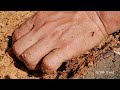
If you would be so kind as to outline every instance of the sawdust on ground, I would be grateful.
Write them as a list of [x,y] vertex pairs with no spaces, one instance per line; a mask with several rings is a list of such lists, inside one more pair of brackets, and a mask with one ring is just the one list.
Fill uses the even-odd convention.
[[57,74],[53,74],[49,75],[45,74],[42,74],[41,71],[30,71],[22,62],[17,59],[13,53],[11,46],[12,42],[11,41],[11,37],[14,30],[18,27],[31,16],[35,13],[37,12],[35,11],[1,11],[0,14],[0,78],[2,79],[6,78],[6,79],[10,78],[11,79],[78,79],[82,78],[81,79],[87,74],[87,70],[91,67],[95,66],[99,60],[101,56],[104,57],[105,53],[109,51],[115,51],[116,49],[116,48],[120,47],[120,31],[114,33],[105,39],[104,39],[102,43],[91,50],[90,50],[76,58],[68,61],[64,62],[60,68],[58,69]]

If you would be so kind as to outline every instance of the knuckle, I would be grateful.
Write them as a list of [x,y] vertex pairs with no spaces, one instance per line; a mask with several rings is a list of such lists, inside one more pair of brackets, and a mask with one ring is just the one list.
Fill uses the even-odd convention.
[[21,56],[21,57],[23,60],[23,61],[27,67],[31,70],[34,70],[36,66],[36,64],[34,64],[34,61],[30,59],[29,55],[27,54],[29,53],[23,53]]
[[19,36],[18,29],[14,31],[12,37],[12,39],[16,41],[17,39],[18,41]]
[[17,48],[19,48],[16,42],[15,42],[13,46],[12,47],[13,50],[16,56],[17,55],[18,57],[19,54],[19,50],[18,52],[19,49]]
[[21,56],[23,60],[25,60],[27,63],[28,61],[27,55],[23,53]]
[[16,39],[16,32],[13,32],[12,37],[14,39]]
[[14,44],[12,47],[14,53],[19,60],[23,61],[21,57],[20,56],[20,55],[17,44]]
[[[54,64],[50,63],[52,62],[46,58],[45,58],[42,63],[41,68],[42,72],[45,73],[49,74],[56,73],[57,69]],[[46,61],[46,59],[47,59],[47,60]]]

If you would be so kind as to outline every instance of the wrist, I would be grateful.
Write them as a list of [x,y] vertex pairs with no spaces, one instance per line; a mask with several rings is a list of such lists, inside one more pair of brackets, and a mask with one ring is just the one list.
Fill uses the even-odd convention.
[[98,27],[104,37],[109,35],[108,34],[108,32],[107,34],[106,29],[103,22],[102,22],[101,18],[96,11],[88,11],[86,12],[89,17]]
[[120,11],[96,11],[96,12],[101,20],[101,21],[103,24],[107,33],[109,34],[113,34],[111,33],[115,32],[120,29]]

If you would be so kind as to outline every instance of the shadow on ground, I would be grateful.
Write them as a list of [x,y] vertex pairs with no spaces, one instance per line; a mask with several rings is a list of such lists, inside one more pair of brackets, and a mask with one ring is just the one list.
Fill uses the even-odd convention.
[[[32,71],[27,68],[24,63],[17,58],[14,53],[12,49],[12,37],[10,36],[8,36],[8,40],[9,38],[8,43],[8,48],[6,50],[7,53],[13,58],[14,62],[14,66],[19,69],[28,73],[28,77],[33,77],[31,76],[38,77],[42,77],[43,73],[39,70]],[[4,78],[9,79],[10,77],[8,75]]]

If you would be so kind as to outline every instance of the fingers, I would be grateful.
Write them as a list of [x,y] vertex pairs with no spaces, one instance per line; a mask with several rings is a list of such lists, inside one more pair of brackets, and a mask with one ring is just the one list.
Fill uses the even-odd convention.
[[25,51],[24,52],[21,56],[23,60],[23,61],[29,69],[34,70],[35,69],[37,64],[38,64],[38,61],[39,63],[41,59],[46,55],[55,47],[55,42],[54,44],[52,43],[51,42],[49,39],[44,39],[39,41],[31,47],[29,48]]
[[[39,12],[34,15],[20,26],[20,27],[15,30],[12,36],[13,40],[13,45],[14,43],[15,42],[23,36],[29,32],[34,28],[36,27],[35,26],[39,26],[39,27],[42,26],[46,20],[47,19],[43,19],[50,14],[54,13],[52,12],[46,12],[40,11],[42,12]],[[35,28],[39,28],[37,27]]]
[[15,30],[12,36],[13,40],[12,38],[13,42],[14,45],[14,41],[15,42],[24,35],[28,33],[28,32],[34,28],[34,26],[32,25],[34,25],[32,21],[32,17],[33,18],[32,16],[30,19],[23,23],[20,27]]
[[[29,32],[34,28],[36,28],[36,29],[41,27],[46,21],[49,22],[54,21],[60,19],[60,17],[64,14],[60,12],[55,13],[57,12],[53,11],[48,11],[50,12],[46,11],[41,11],[39,12],[34,15],[28,20],[24,23],[17,29],[15,30],[12,36],[13,40],[13,42],[12,40],[13,44],[19,39],[23,36],[27,34]],[[72,14],[68,15],[70,16]],[[69,17],[67,18],[71,19]],[[48,17],[50,18],[47,18]]]
[[[27,34],[14,43],[13,48],[15,54],[19,57],[23,52],[34,44],[38,41],[42,39],[42,38],[46,36],[45,31],[46,29],[47,31],[49,27],[49,30],[53,29],[51,28],[55,26],[55,23],[49,23],[47,24],[39,29],[39,30],[36,31],[34,30],[31,31]],[[43,33],[40,33],[41,32]]]
[[[56,31],[55,27],[56,29],[59,25],[59,23],[60,25],[62,21],[66,22],[69,20],[63,19],[59,20],[61,21],[60,23],[58,19],[56,22],[54,22],[46,23],[45,25],[36,29],[35,28],[28,33],[22,37],[17,41],[14,43],[13,48],[14,52],[18,58],[26,49],[27,49],[37,42],[39,40],[45,37],[49,37],[47,36],[52,35],[50,34]],[[66,29],[70,24],[71,23],[67,24],[66,26],[66,24],[61,27],[64,29]]]
[[[52,50],[53,50],[53,49],[58,47],[58,43],[57,45],[58,41],[58,39],[59,39],[63,32],[63,31],[67,29],[67,26],[71,25],[70,24],[69,22],[68,24],[64,24],[56,28],[56,30],[51,33],[53,34],[48,35],[48,36],[43,38],[43,39],[40,40],[36,43],[27,49],[21,54],[23,55],[20,55],[21,60],[24,62],[29,69],[34,70],[35,69],[37,64],[39,64],[37,63],[41,61],[40,60]],[[55,43],[52,43],[53,42]]]
[[67,48],[64,48],[60,49],[56,49],[54,50],[46,56],[43,60],[41,66],[41,70],[45,73],[49,73],[47,74],[51,73],[55,73],[58,68],[60,67],[63,62],[67,60],[72,58],[75,54],[73,49]]

